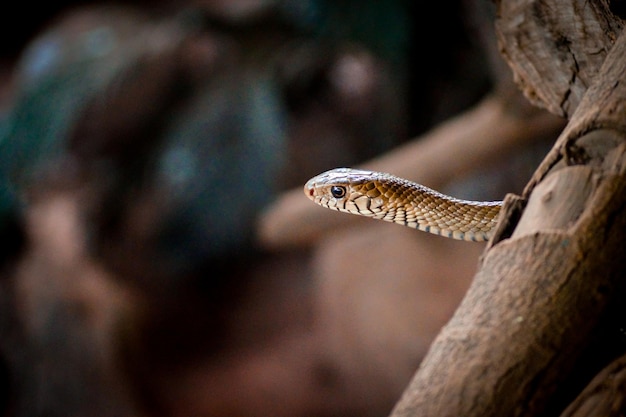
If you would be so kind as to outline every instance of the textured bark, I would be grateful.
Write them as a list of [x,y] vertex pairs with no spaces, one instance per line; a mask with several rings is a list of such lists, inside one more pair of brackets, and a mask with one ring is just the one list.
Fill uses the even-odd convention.
[[584,0],[560,1],[518,0],[514,1],[497,1],[498,9],[498,17],[496,24],[502,54],[514,71],[516,81],[529,100],[555,114],[570,117],[586,91],[593,81],[608,52],[617,38],[623,26],[622,20],[611,13],[608,3],[603,0],[588,1]]
[[[514,67],[519,78],[527,64],[538,72],[526,80],[526,91],[554,106],[554,96],[566,115],[576,108],[571,120],[520,198],[508,197],[499,229],[464,300],[451,320],[438,336],[410,385],[392,413],[393,417],[424,416],[522,416],[559,415],[579,392],[581,387],[622,348],[615,339],[619,326],[616,311],[624,294],[626,209],[626,36],[620,36],[594,78],[592,67],[599,64],[591,56],[576,71],[583,69],[580,80],[558,64],[555,72],[540,66],[528,56],[545,53],[543,42],[558,48],[558,24],[544,16],[541,26],[528,29],[534,40],[523,45],[513,39],[502,50],[516,44],[526,55],[516,55]],[[577,22],[567,8],[579,12],[582,5],[573,2],[559,9],[573,29]],[[604,16],[608,13],[601,2],[585,2],[586,10]],[[500,12],[515,13],[518,2],[500,2]],[[540,8],[549,9],[547,2],[533,2],[535,19]],[[561,65],[564,61],[557,55],[542,55],[545,62],[556,59]],[[591,37],[607,34],[604,28],[586,34]],[[616,415],[599,411],[583,415]],[[566,78],[577,82],[563,84]],[[577,54],[576,62],[584,62]]]
[[594,379],[585,390],[566,410],[561,416],[564,417],[575,417],[612,416],[617,417],[626,415],[626,399],[623,394],[626,392],[626,356],[622,356],[613,362]]

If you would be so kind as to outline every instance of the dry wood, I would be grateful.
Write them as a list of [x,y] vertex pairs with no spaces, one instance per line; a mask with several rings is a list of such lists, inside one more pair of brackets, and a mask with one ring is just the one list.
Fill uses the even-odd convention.
[[611,13],[608,2],[602,0],[590,1],[585,0],[559,1],[518,0],[514,1],[497,1],[498,8],[497,31],[499,37],[501,53],[514,71],[516,82],[531,102],[561,116],[571,116],[594,79],[608,52],[617,38],[623,26],[621,19]]
[[[626,244],[624,238],[626,227],[626,61],[626,36],[622,34],[608,55],[591,88],[585,94],[567,127],[525,191],[523,199],[513,199],[504,211],[502,224],[466,297],[452,319],[436,339],[415,377],[394,410],[392,417],[425,416],[533,416],[559,414],[574,394],[574,387],[565,387],[580,370],[584,355],[624,290]],[[527,207],[518,222],[519,211],[528,199]]]
[[560,417],[590,417],[594,416],[619,417],[626,414],[626,399],[624,395],[626,391],[626,356],[622,356],[616,360],[599,374],[589,385],[585,390],[566,410]]

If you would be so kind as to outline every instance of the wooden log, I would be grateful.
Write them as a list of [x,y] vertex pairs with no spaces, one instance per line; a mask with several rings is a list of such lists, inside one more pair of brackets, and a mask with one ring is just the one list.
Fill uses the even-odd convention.
[[[612,308],[624,295],[626,212],[626,36],[621,35],[604,62],[592,86],[580,102],[570,122],[525,191],[522,200],[512,199],[503,212],[501,226],[483,260],[473,283],[458,310],[436,339],[416,375],[392,413],[393,417],[424,416],[534,416],[559,413],[564,407],[562,399],[572,395],[555,398],[555,393],[581,368],[583,355]],[[518,221],[519,210],[527,201],[527,206]]]

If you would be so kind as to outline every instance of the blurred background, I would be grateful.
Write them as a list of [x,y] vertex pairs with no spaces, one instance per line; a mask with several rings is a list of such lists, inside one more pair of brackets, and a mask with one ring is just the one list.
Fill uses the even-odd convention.
[[[20,4],[15,13],[3,15],[0,69],[0,333],[0,413],[7,416],[373,416],[387,416],[442,325],[447,321],[470,283],[484,245],[450,241],[388,224],[355,220],[351,228],[329,228],[304,212],[284,228],[295,234],[306,228],[320,228],[315,238],[281,242],[281,228],[269,225],[274,243],[259,238],[259,219],[271,213],[279,224],[291,209],[285,195],[297,196],[315,216],[321,209],[308,202],[300,189],[308,178],[333,167],[360,165],[402,145],[417,143],[439,126],[495,95],[500,109],[520,123],[517,145],[486,159],[477,169],[457,173],[446,160],[432,162],[451,170],[443,190],[468,199],[502,199],[506,192],[519,192],[560,128],[562,122],[551,118],[533,128],[540,111],[530,108],[518,94],[498,53],[491,26],[495,13],[491,2],[476,0],[444,2],[324,0],[200,0],[187,2],[57,2],[41,5]],[[467,149],[445,148],[448,155],[463,162]]]

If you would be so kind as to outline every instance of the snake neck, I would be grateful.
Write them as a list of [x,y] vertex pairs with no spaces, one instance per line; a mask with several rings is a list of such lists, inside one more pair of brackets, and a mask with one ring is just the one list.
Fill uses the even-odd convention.
[[[455,198],[438,192],[422,185],[394,177],[377,184],[380,202],[380,210],[372,217],[399,224],[426,232],[459,240],[478,241],[485,241],[490,238],[497,223],[497,219],[502,203],[498,201],[490,202],[469,201]],[[370,189],[369,194],[373,194]]]

